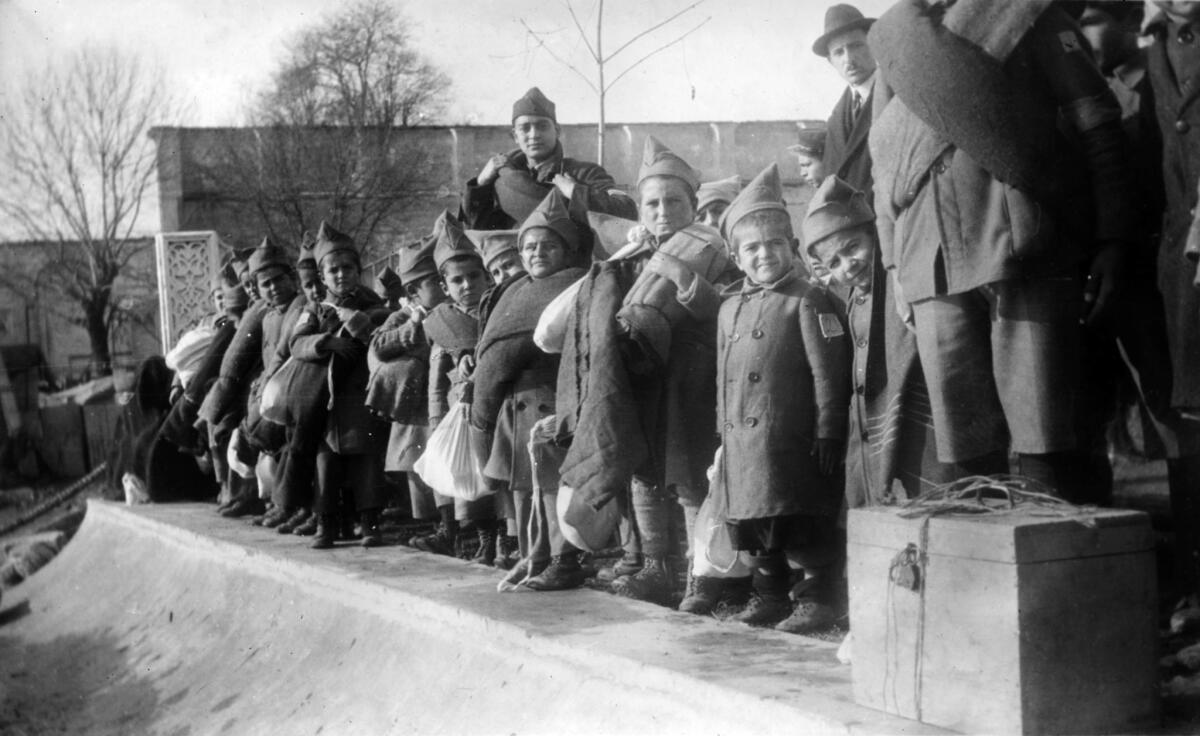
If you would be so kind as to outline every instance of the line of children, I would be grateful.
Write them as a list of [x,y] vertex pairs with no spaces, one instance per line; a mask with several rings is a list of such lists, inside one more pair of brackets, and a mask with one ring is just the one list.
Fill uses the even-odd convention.
[[[402,541],[426,552],[461,555],[468,529],[478,536],[477,562],[508,569],[500,588],[558,591],[580,586],[592,573],[566,531],[570,504],[620,507],[625,522],[609,541],[627,545],[626,569],[611,582],[618,594],[707,613],[723,600],[746,605],[737,620],[799,632],[825,626],[845,614],[839,519],[851,399],[851,346],[843,316],[822,286],[806,279],[776,168],[772,165],[739,192],[736,178],[701,186],[694,170],[659,141],[649,137],[638,182],[639,222],[630,221],[626,243],[612,243],[590,225],[585,199],[553,189],[515,231],[466,231],[448,211],[440,215],[428,237],[400,249],[398,271],[381,275],[396,309],[362,284],[359,252],[352,240],[324,222],[296,279],[281,250],[264,241],[249,268],[265,301],[260,352],[264,373],[249,395],[265,404],[269,383],[278,383],[292,408],[274,432],[249,408],[241,428],[257,458],[260,491],[275,507],[258,522],[285,532],[312,529],[317,549],[360,534],[364,547],[382,543],[379,512],[389,500],[383,472],[405,482],[412,519],[438,522],[433,532]],[[843,243],[870,214],[861,196],[833,179],[820,192],[805,226],[809,250],[843,286],[869,292],[874,240]],[[493,493],[469,502],[436,493],[412,470],[435,429],[459,403],[468,405],[473,451]],[[794,607],[791,563],[811,580]],[[875,329],[851,309],[852,336]],[[571,489],[565,505],[558,501],[562,485]],[[848,268],[837,258],[853,250]]]

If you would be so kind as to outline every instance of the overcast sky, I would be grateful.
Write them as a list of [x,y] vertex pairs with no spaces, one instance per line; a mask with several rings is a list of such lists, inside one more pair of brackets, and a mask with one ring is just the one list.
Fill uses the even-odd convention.
[[[337,0],[0,0],[0,79],[7,83],[86,42],[121,44],[141,52],[148,61],[159,63],[192,110],[183,125],[239,125],[248,93],[266,82],[290,34],[343,5]],[[701,5],[629,49],[611,63],[610,78],[634,60],[711,16],[708,22],[685,41],[656,56],[623,79],[610,93],[608,118],[614,122],[825,118],[842,87],[831,67],[811,53],[811,42],[820,34],[827,3],[810,0],[706,0]],[[444,123],[508,123],[512,100],[536,83],[557,103],[562,122],[587,122],[595,119],[595,98],[584,82],[532,43],[518,20],[523,18],[537,30],[557,31],[546,42],[588,74],[594,72],[561,0],[409,0],[397,3],[416,26],[415,45],[453,79],[452,99]],[[693,0],[607,0],[604,42],[610,51],[641,30],[687,6]],[[571,0],[588,29],[594,27],[597,0]],[[858,7],[876,17],[892,0],[864,0]]]

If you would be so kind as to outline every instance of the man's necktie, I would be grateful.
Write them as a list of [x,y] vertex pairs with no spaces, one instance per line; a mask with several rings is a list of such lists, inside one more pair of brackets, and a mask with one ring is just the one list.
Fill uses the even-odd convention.
[[852,124],[856,123],[861,112],[863,103],[862,94],[855,92],[852,100],[851,117]]

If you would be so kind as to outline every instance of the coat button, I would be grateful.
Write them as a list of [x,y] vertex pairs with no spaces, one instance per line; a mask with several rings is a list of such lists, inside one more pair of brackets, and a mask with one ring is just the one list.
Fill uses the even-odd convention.
[[539,404],[537,408],[540,413],[545,415],[552,413],[551,408],[547,405],[543,404]]
[[758,422],[757,418],[753,417],[747,417],[744,422],[747,427],[753,427],[757,426]]
[[859,296],[855,299],[856,303],[860,305],[865,304],[866,300],[866,296]]
[[724,427],[725,431],[731,431],[734,427],[733,423],[729,422],[725,422]]
[[1174,123],[1175,130],[1179,133],[1183,134],[1187,133],[1190,129],[1190,124],[1186,120],[1180,119]]
[[755,372],[751,372],[748,377],[749,381],[753,383],[758,383],[761,379],[760,373]]
[[517,411],[524,411],[527,406],[526,402],[520,401],[516,403],[515,407]]
[[863,431],[860,436],[862,441],[864,442],[868,442],[869,440],[869,434],[867,431]]
[[1181,44],[1191,44],[1194,40],[1195,37],[1193,32],[1190,27],[1182,28],[1177,35],[1177,41]]
[[751,334],[754,339],[760,339],[764,336],[764,332],[760,329],[755,328]]
[[859,348],[866,348],[867,346],[867,340],[862,338],[860,338],[856,343]]
[[735,342],[739,340],[740,338],[740,334],[738,333],[734,333],[730,336],[730,340]]
[[864,394],[865,388],[862,384],[859,385],[855,387],[855,392],[860,395]]

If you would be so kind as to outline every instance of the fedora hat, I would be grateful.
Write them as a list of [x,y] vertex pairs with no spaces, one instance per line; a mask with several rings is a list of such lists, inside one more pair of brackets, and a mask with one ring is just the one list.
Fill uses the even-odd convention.
[[840,34],[857,29],[867,30],[875,22],[875,18],[865,18],[857,8],[848,4],[837,4],[827,9],[824,24],[825,32],[814,43],[812,48],[815,54],[824,58],[828,56],[828,43],[834,37]]

